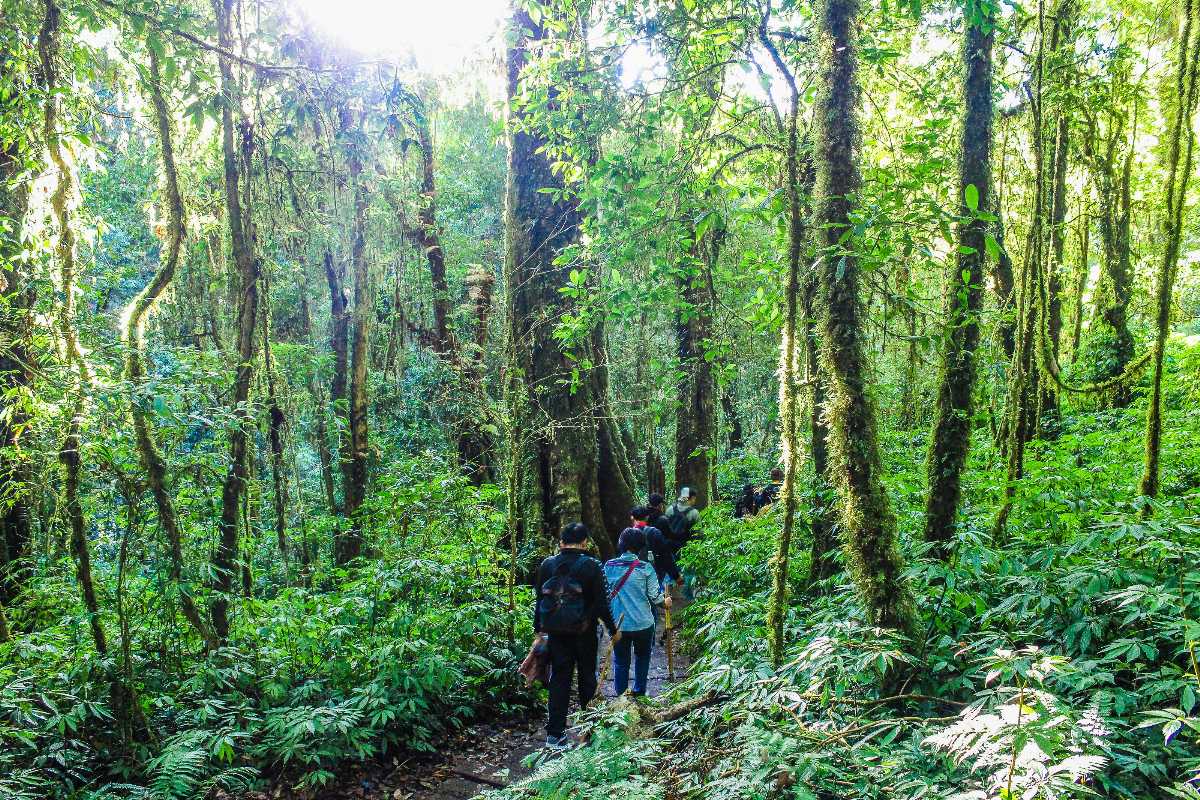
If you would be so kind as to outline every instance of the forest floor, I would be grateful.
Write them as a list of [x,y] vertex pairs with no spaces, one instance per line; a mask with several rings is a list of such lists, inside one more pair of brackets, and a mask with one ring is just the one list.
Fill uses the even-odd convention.
[[[528,776],[532,770],[522,762],[544,746],[544,706],[527,717],[479,722],[445,738],[434,754],[398,756],[385,760],[349,765],[333,784],[317,792],[295,792],[281,786],[270,792],[248,796],[244,800],[434,800],[467,800],[488,789],[498,788]],[[669,685],[666,649],[662,642],[663,623],[660,617],[649,671],[648,696],[661,694]],[[686,674],[687,664],[680,652],[677,630],[674,658],[677,680]],[[608,700],[614,696],[610,665],[609,674],[600,691]],[[610,650],[606,634],[600,645],[601,656]]]

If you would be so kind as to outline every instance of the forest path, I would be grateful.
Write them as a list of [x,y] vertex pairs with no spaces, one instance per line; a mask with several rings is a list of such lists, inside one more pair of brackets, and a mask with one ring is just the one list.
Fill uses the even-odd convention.
[[[545,744],[543,707],[526,719],[480,722],[441,742],[438,754],[428,761],[399,758],[389,765],[375,764],[351,768],[333,785],[318,793],[313,800],[345,800],[352,797],[367,800],[468,800],[481,792],[523,779],[532,771],[521,763]],[[649,673],[648,693],[652,698],[670,686],[666,650],[662,640],[663,624],[659,619]],[[678,651],[678,618],[676,614],[675,673],[677,680],[686,674],[687,662]],[[607,698],[615,697],[610,665],[609,674],[600,692]],[[285,793],[269,795],[282,800],[301,800],[302,796]],[[606,634],[600,645],[601,656],[610,650]]]

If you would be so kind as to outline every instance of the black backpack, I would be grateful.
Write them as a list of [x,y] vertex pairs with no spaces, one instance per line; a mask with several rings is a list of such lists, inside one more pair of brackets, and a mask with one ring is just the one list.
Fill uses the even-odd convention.
[[685,511],[680,511],[677,504],[671,506],[667,518],[667,522],[670,528],[671,536],[675,541],[679,542],[685,540],[690,532],[693,524],[693,520],[689,518],[691,516]]
[[580,557],[573,562],[559,561],[552,576],[541,586],[539,598],[539,615],[542,629],[549,634],[571,635],[583,633],[588,628],[589,622],[583,584],[575,574],[578,565],[587,561],[587,557]]

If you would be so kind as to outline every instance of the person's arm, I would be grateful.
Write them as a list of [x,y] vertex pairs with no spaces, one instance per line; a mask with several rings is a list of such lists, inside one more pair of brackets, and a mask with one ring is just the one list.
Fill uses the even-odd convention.
[[605,624],[611,635],[615,635],[617,631],[617,626],[614,620],[609,599],[610,588],[603,567],[596,562],[592,584],[594,602],[597,607],[597,617]]
[[547,561],[543,560],[538,569],[535,585],[534,614],[533,625],[535,633],[541,634],[540,605],[540,593],[541,587],[549,577],[545,576]]
[[659,584],[653,568],[644,571],[643,577],[645,585],[645,589],[647,600],[653,605],[663,605],[665,593]]

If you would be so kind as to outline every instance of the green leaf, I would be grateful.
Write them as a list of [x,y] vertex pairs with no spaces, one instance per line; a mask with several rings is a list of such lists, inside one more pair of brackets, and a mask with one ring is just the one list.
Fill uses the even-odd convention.
[[1000,255],[1000,248],[998,243],[994,236],[990,234],[985,234],[985,247],[988,258],[994,261],[999,259]]
[[979,208],[979,189],[973,184],[969,184],[965,187],[964,194],[964,200],[966,205],[971,212],[978,212]]

